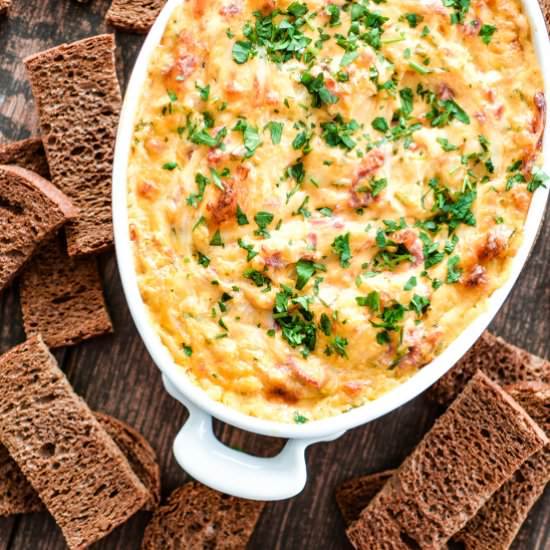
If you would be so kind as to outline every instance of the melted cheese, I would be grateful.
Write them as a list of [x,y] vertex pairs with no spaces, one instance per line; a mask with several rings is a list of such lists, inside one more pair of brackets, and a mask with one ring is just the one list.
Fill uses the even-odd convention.
[[[517,0],[473,1],[462,22],[451,24],[452,11],[437,0],[399,0],[367,5],[370,15],[353,2],[307,0],[302,21],[296,21],[296,3],[268,0],[188,0],[177,8],[152,59],[140,102],[129,163],[129,212],[140,290],[161,339],[190,378],[215,399],[253,416],[293,423],[334,415],[372,400],[407,379],[442,350],[482,311],[490,294],[506,280],[510,261],[522,239],[522,228],[531,197],[527,187],[538,159],[543,83],[531,43],[529,25]],[[306,48],[281,59],[247,32],[275,8],[282,11],[272,19],[311,41]],[[323,77],[321,102],[303,82],[304,73]],[[331,22],[329,5],[336,5],[340,16]],[[385,17],[377,32],[372,12]],[[238,58],[241,43],[254,54]],[[346,124],[351,142],[339,142]],[[280,142],[270,133],[282,123]],[[494,26],[488,45],[481,39]],[[326,128],[332,122],[337,129],[331,135]],[[310,146],[299,142],[304,131]],[[289,41],[276,44],[288,50]]]

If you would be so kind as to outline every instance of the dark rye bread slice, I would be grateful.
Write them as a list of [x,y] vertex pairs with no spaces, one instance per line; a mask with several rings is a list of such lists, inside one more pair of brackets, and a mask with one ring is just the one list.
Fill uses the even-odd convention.
[[71,345],[96,336],[112,332],[113,328],[105,303],[96,257],[68,257],[63,240],[58,236],[51,239],[40,248],[24,270],[20,279],[20,300],[25,331],[27,338],[40,333],[47,345],[52,348]]
[[348,526],[359,517],[362,511],[370,502],[381,489],[385,483],[395,472],[395,470],[387,470],[347,480],[338,487],[335,492],[336,501],[344,520],[345,525]]
[[105,536],[141,508],[149,500],[149,493],[132,470],[123,454],[99,423],[84,401],[77,396],[40,337],[35,337],[12,349],[0,358],[0,438],[61,529],[70,549],[82,549]]
[[47,156],[53,183],[69,196],[80,210],[79,217],[66,227],[69,256],[100,252],[112,244],[111,201],[111,177],[114,142],[121,103],[120,90],[116,74],[114,56],[115,44],[113,35],[99,35],[70,44],[65,44],[29,57],[24,60],[29,76],[38,111],[42,137]]
[[9,165],[13,164],[31,171],[50,181],[50,174],[44,149],[41,138],[33,137],[19,141],[6,144],[0,144],[0,165]]
[[8,284],[30,258],[39,245],[58,230],[67,220],[76,216],[77,212],[70,200],[48,181],[34,173],[16,166],[0,166],[0,291]]
[[474,345],[460,361],[429,389],[427,394],[431,400],[445,406],[453,401],[477,370],[481,370],[492,380],[503,386],[524,381],[538,381],[550,384],[550,362],[531,354],[526,351],[511,344],[487,331],[485,331]]
[[[149,492],[149,499],[144,506],[144,510],[153,510],[158,506],[160,499],[160,470],[155,453],[145,438],[133,428],[121,421],[104,413],[95,412],[94,415],[125,456],[133,470]],[[42,502],[33,488],[24,476],[16,462],[12,459],[6,447],[0,444],[0,516],[8,516],[16,514],[30,513],[44,509]]]
[[[112,325],[105,305],[96,259],[91,257],[69,257],[64,243],[61,237],[54,237],[41,246],[23,271],[19,288],[25,330],[27,337],[40,333],[48,346],[52,348],[74,344],[89,338],[112,331]],[[13,164],[33,171],[49,178],[49,170],[41,138],[30,138],[17,142],[0,146],[0,163]]]
[[[509,548],[531,509],[542,493],[546,485],[550,480],[550,446],[546,445],[543,449],[528,458],[514,474],[487,502],[467,525],[453,537],[454,541],[462,543],[466,550],[505,550]],[[510,394],[528,413],[546,433],[550,435],[550,385],[539,383],[520,383],[505,388]]]
[[377,541],[387,530],[398,546],[399,541],[409,547],[440,548],[473,517],[490,496],[504,483],[527,458],[542,448],[548,441],[544,433],[518,404],[508,394],[481,372],[477,372],[459,397],[437,421],[416,448],[347,530],[348,537],[357,550],[381,548]]
[[106,21],[115,27],[125,30],[140,33],[145,33],[149,31],[167,0],[113,0],[111,5],[106,15]]
[[161,488],[160,469],[155,452],[147,440],[135,429],[122,421],[104,413],[94,412],[96,418],[124,454],[131,467],[148,491],[150,496],[144,507],[145,510],[153,511],[159,505]]
[[17,514],[32,513],[43,509],[43,505],[37,494],[20,469],[11,457],[6,447],[0,444],[0,516],[9,516]]
[[550,30],[550,0],[539,0],[539,4],[540,4],[543,15],[544,16],[547,28],[548,29]]
[[190,482],[175,490],[171,495],[166,504],[158,508],[145,531],[141,550],[177,550],[214,549],[241,550],[245,548],[266,503],[241,499],[217,492],[197,482]]

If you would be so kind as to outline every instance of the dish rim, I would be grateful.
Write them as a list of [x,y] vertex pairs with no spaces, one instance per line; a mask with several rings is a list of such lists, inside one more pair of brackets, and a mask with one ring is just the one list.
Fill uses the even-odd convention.
[[[172,13],[183,0],[168,0],[144,42],[133,69],[124,98],[116,139],[113,168],[112,206],[116,257],[124,293],[131,315],[139,334],[155,364],[190,402],[219,420],[253,433],[294,439],[322,437],[356,427],[376,419],[398,408],[416,397],[440,378],[457,362],[476,341],[498,312],[516,282],[528,259],[543,221],[550,188],[538,189],[533,197],[525,220],[523,241],[511,263],[509,276],[505,283],[488,298],[486,309],[460,333],[443,352],[400,385],[377,398],[347,412],[299,425],[253,417],[213,399],[187,376],[183,366],[176,364],[167,348],[162,343],[149,317],[148,310],[140,295],[134,263],[134,257],[130,238],[127,202],[127,169],[136,112],[152,54],[160,41]],[[550,64],[542,62],[550,57],[550,43],[541,9],[537,0],[520,0],[531,27],[531,34],[536,56],[543,74],[545,99],[550,97]],[[543,141],[543,169],[550,174],[550,132],[546,130]],[[550,112],[546,109],[546,129],[550,120]]]

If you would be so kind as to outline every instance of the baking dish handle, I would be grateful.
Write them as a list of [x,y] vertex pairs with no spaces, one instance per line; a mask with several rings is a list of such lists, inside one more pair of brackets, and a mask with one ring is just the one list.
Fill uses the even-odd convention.
[[176,461],[191,477],[216,490],[238,497],[256,500],[280,500],[290,498],[302,491],[308,475],[305,460],[305,450],[309,445],[322,441],[330,441],[342,435],[344,431],[324,438],[300,439],[289,439],[279,454],[270,458],[258,457],[227,447],[214,436],[211,416],[191,403],[179,393],[165,376],[163,376],[164,385],[171,396],[183,403],[188,410],[189,417],[175,439],[173,449]]

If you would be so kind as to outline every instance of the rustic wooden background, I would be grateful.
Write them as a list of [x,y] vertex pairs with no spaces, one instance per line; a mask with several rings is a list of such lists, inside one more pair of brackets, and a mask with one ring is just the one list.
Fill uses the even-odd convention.
[[[397,466],[432,424],[439,412],[421,396],[404,407],[369,425],[352,430],[335,442],[316,445],[308,451],[309,482],[303,493],[289,501],[268,504],[253,537],[249,549],[322,550],[349,549],[333,497],[333,490],[340,481],[353,476]],[[157,451],[161,465],[164,496],[186,481],[186,476],[173,459],[170,445],[186,417],[186,410],[167,395],[162,387],[159,373],[138,337],[124,300],[113,254],[109,252],[100,258],[106,296],[115,326],[115,334],[72,348],[55,352],[60,364],[75,388],[92,407],[123,419],[143,432]],[[9,18],[0,20],[0,141],[24,138],[37,132],[37,119],[22,60],[25,56],[52,46],[111,30],[103,22],[110,0],[94,0],[88,4],[79,4],[71,0],[14,0]],[[532,352],[548,357],[550,353],[550,290],[547,259],[550,253],[550,224],[547,218],[534,251],[515,289],[491,327],[495,332]],[[62,535],[47,513],[0,519],[0,550],[51,550],[64,548]],[[515,550],[542,550],[550,545],[550,490],[547,490],[530,515],[515,544]],[[24,340],[16,289],[8,289],[0,298],[0,353]],[[94,547],[100,549],[138,549],[149,514],[142,512]],[[219,425],[216,431],[224,442],[266,456],[274,454],[280,446],[280,442]],[[119,79],[124,87],[142,41],[140,36],[117,32]]]

